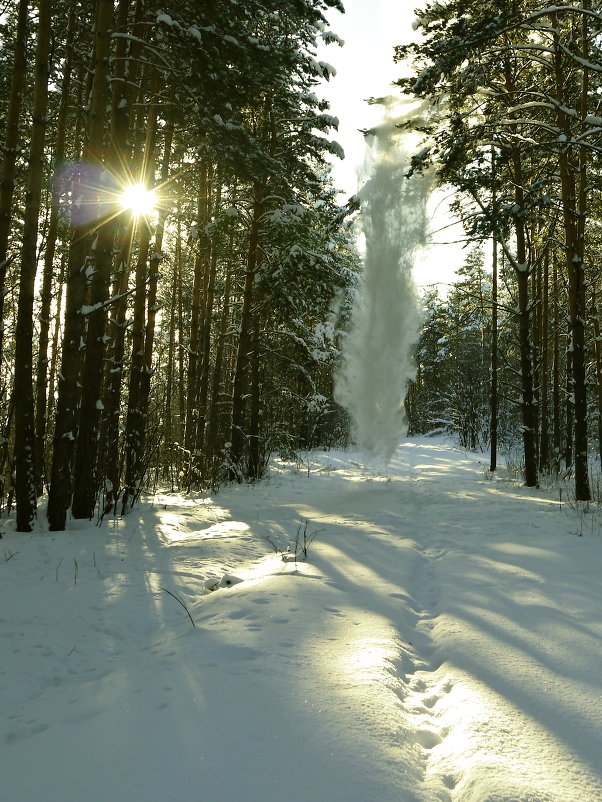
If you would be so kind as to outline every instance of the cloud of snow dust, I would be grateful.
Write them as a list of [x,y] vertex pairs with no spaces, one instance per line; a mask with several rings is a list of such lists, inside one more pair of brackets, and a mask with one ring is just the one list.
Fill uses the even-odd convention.
[[420,315],[412,274],[412,268],[417,250],[425,244],[427,229],[426,205],[429,193],[429,179],[418,175],[406,178],[411,158],[401,145],[404,132],[395,126],[407,115],[395,115],[396,107],[388,106],[382,123],[371,134],[370,177],[360,192],[365,249],[363,272],[353,305],[351,326],[343,347],[343,363],[337,379],[336,398],[350,413],[354,423],[354,441],[368,458],[381,457],[388,463],[407,429],[403,405],[407,382],[415,373],[412,349],[418,338]]

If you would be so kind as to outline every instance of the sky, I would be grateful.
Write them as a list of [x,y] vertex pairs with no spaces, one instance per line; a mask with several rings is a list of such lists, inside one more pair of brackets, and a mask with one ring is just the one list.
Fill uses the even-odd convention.
[[[343,0],[346,11],[344,15],[332,10],[328,16],[332,31],[345,41],[343,48],[334,43],[320,50],[319,57],[333,66],[338,73],[322,88],[321,93],[330,103],[333,114],[339,118],[339,130],[334,136],[344,149],[346,157],[343,161],[335,159],[333,165],[334,183],[348,196],[356,193],[362,183],[367,150],[360,129],[368,129],[378,123],[381,117],[380,107],[367,104],[367,98],[399,94],[399,90],[391,84],[401,75],[401,67],[393,62],[393,50],[395,45],[408,43],[415,35],[412,27],[415,3],[396,0]],[[464,261],[467,252],[456,245],[437,244],[426,249],[417,260],[415,279],[419,285],[438,283],[444,285],[453,280],[454,274]],[[447,230],[435,233],[450,223],[441,194],[437,192],[431,203],[433,241],[440,242],[456,239],[462,235],[461,230]]]
[[393,0],[344,0],[346,12],[343,16],[334,10],[328,15],[332,31],[345,40],[344,48],[332,43],[320,52],[321,59],[333,65],[338,73],[322,88],[322,93],[330,102],[333,111],[340,121],[338,139],[345,149],[346,160],[334,163],[335,183],[350,195],[358,189],[358,172],[363,166],[365,155],[364,138],[358,129],[369,128],[379,122],[381,115],[380,107],[367,105],[367,98],[399,93],[391,84],[400,74],[400,68],[392,62],[394,45],[407,41],[412,36],[413,4],[400,3]]

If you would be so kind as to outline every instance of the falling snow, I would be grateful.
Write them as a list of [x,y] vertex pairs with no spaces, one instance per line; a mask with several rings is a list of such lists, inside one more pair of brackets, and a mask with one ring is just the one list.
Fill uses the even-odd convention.
[[367,457],[390,458],[405,432],[403,404],[407,382],[413,375],[412,347],[417,338],[420,319],[417,298],[412,277],[412,268],[417,251],[426,239],[426,205],[429,194],[429,182],[421,176],[406,177],[410,161],[400,142],[400,133],[393,113],[387,113],[384,122],[373,134],[371,176],[360,193],[365,244],[363,273],[354,304],[351,329],[344,344],[344,363],[337,382],[337,399],[350,413],[354,423],[354,440]]

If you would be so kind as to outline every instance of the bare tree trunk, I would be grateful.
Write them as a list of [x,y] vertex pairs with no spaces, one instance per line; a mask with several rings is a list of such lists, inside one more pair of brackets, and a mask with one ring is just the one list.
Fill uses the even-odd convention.
[[90,291],[90,302],[91,310],[88,316],[84,363],[81,375],[80,421],[75,451],[72,508],[73,518],[93,518],[98,488],[97,481],[97,453],[100,413],[102,408],[101,389],[105,348],[106,313],[112,264],[115,229],[113,225],[107,223],[98,232],[94,245],[93,273]]
[[540,471],[544,472],[550,470],[550,435],[549,398],[549,349],[548,345],[549,337],[549,252],[546,252],[543,262],[541,320],[541,360],[540,373],[541,377],[540,404],[540,436],[539,457]]
[[574,380],[573,365],[573,351],[571,347],[570,329],[567,335],[568,346],[565,352],[565,394],[566,398],[565,407],[565,429],[564,452],[564,461],[566,470],[572,469],[574,461],[574,452],[573,448],[574,444],[573,436],[574,432],[574,403],[573,384]]
[[[99,468],[105,468],[104,458],[98,466],[98,448],[102,405],[101,392],[106,344],[107,304],[111,279],[116,239],[120,229],[121,217],[120,210],[113,208],[98,231],[94,248],[94,271],[91,284],[90,303],[93,310],[89,315],[83,376],[79,435],[76,447],[74,466],[74,488],[72,510],[74,518],[89,518],[93,516],[97,497],[102,485],[108,490],[107,478],[100,473]],[[106,147],[105,163],[110,175],[128,177],[125,168],[128,152],[129,114],[132,93],[127,79],[129,74],[129,60],[127,56],[127,39],[118,36],[115,51],[115,74],[111,76],[112,97],[110,142]],[[121,31],[127,30],[130,0],[119,0],[117,16],[117,28]]]
[[[60,376],[54,440],[53,460],[47,512],[50,530],[64,530],[72,493],[72,459],[78,428],[79,381],[82,363],[81,344],[84,338],[85,328],[83,311],[87,282],[86,267],[95,223],[77,219],[77,208],[89,208],[97,198],[86,184],[85,178],[81,177],[73,189],[75,222],[69,258],[68,278]],[[83,156],[84,163],[97,163],[104,146],[106,102],[108,82],[108,62],[110,51],[110,27],[113,11],[113,0],[97,0],[95,28],[95,70],[88,115],[88,137]]]
[[99,433],[99,473],[104,478],[105,512],[111,510],[119,494],[120,477],[119,438],[119,425],[124,374],[124,364],[127,323],[127,292],[130,273],[131,252],[134,224],[131,218],[126,224],[122,224],[118,235],[116,248],[118,265],[112,284],[112,304],[108,311],[107,332],[108,341],[107,346],[104,386],[102,398],[102,410]]
[[246,440],[244,431],[245,405],[247,378],[251,346],[253,293],[255,277],[258,265],[260,224],[262,212],[265,184],[255,185],[248,249],[240,327],[232,393],[232,425],[230,441],[230,478],[241,482],[243,477],[243,458]]
[[[58,360],[59,338],[61,327],[61,316],[63,301],[63,295],[64,277],[66,269],[66,255],[63,254],[59,273],[56,300],[56,313],[54,321],[54,329],[52,339],[49,370],[49,379],[46,412],[46,427],[52,419],[55,401],[54,397],[56,376],[56,368]],[[47,465],[43,469],[45,478],[47,474]]]
[[18,400],[15,409],[15,465],[16,473],[15,494],[17,507],[16,524],[17,531],[26,532],[33,530],[37,504],[35,461],[35,427],[33,381],[33,325],[34,291],[37,268],[37,242],[42,186],[44,178],[44,152],[48,99],[49,58],[52,14],[52,0],[40,0],[36,53],[33,110],[33,123],[29,156],[29,174],[24,223],[15,347],[15,395]]
[[[536,445],[537,411],[534,389],[532,362],[531,331],[531,309],[529,293],[529,274],[527,268],[527,254],[525,230],[523,224],[517,221],[515,228],[516,235],[517,261],[521,269],[515,271],[518,291],[519,344],[520,354],[522,401],[521,405],[523,442],[525,465],[525,484],[529,487],[536,486],[538,481]],[[520,155],[514,165],[517,173],[515,194],[516,202],[522,209],[523,201],[522,177],[520,169]]]
[[[39,496],[43,491],[46,442],[47,412],[48,355],[52,294],[54,279],[54,261],[59,228],[59,199],[56,193],[52,193],[50,215],[44,261],[43,280],[40,294],[41,300],[39,319],[40,328],[36,378],[36,491]],[[67,31],[66,54],[61,87],[61,98],[58,115],[56,139],[54,149],[54,160],[55,170],[64,160],[73,62],[73,46],[76,18],[76,2],[72,0],[70,7]]]
[[[152,251],[150,255],[150,265],[147,304],[147,317],[144,338],[144,363],[139,382],[139,397],[138,404],[141,422],[140,441],[136,463],[133,467],[133,474],[142,477],[144,470],[143,458],[146,447],[146,428],[145,423],[148,411],[152,377],[154,372],[153,367],[156,315],[158,310],[157,301],[157,294],[159,274],[159,267],[162,257],[163,238],[167,216],[167,209],[163,208],[160,212]],[[169,124],[165,132],[165,138],[163,159],[161,171],[161,184],[165,183],[169,174],[173,133],[173,124]]]
[[[6,508],[10,510],[11,499],[14,494],[13,479],[13,467],[11,461],[11,457],[8,446],[11,436],[11,429],[13,420],[15,403],[14,392],[12,392],[8,400],[6,407],[6,414],[2,424],[1,434],[2,436],[2,445],[0,449],[0,498],[7,498]],[[9,483],[5,486],[3,476],[7,476]]]
[[[587,501],[591,499],[587,457],[588,444],[585,333],[586,308],[584,250],[587,192],[587,153],[585,147],[579,147],[576,164],[571,144],[560,148],[558,160],[565,239],[565,253],[569,286],[569,296],[570,348],[572,355],[571,399],[574,407],[574,456],[576,501]],[[554,59],[557,97],[559,101],[557,124],[568,144],[573,139],[572,118],[564,109],[566,84],[563,66],[563,54],[557,32],[554,36]],[[588,68],[584,66],[582,82],[581,119],[585,119],[588,101]],[[588,39],[587,18],[584,14],[581,40],[585,65],[588,53]],[[552,20],[556,19],[556,14],[551,14]]]
[[[120,456],[120,418],[124,379],[125,347],[127,326],[128,290],[135,225],[133,216],[121,216],[119,230],[116,236],[116,253],[117,269],[113,278],[112,291],[113,301],[108,311],[107,330],[107,348],[101,418],[99,432],[99,485],[104,493],[104,513],[112,509],[119,495],[122,463]],[[122,59],[122,68],[116,63],[116,74],[113,81],[112,114],[114,150],[117,164],[115,168],[125,181],[135,180],[135,167],[141,160],[139,153],[144,150],[143,126],[133,125],[136,96],[139,91],[137,83],[141,62],[139,56],[144,30],[144,1],[137,0],[134,16],[133,37],[129,42],[129,52],[125,50],[124,43],[129,40],[121,37],[122,51],[115,55]],[[118,29],[127,30],[130,0],[120,0],[118,11]],[[144,103],[139,102],[137,115],[143,114]],[[129,142],[129,131],[133,131],[134,145]]]
[[[537,411],[534,387],[531,336],[531,316],[532,310],[529,294],[529,258],[524,220],[517,217],[515,221],[516,257],[513,261],[517,285],[518,301],[518,326],[522,399],[521,400],[522,434],[525,465],[524,474],[526,486],[536,486],[538,481],[536,445],[537,423]],[[514,185],[514,198],[517,209],[524,209],[524,183],[521,150],[516,144],[512,149],[511,155]],[[513,97],[515,86],[511,67],[507,63],[505,71],[505,79],[509,97]]]
[[[7,270],[11,260],[9,256],[9,244],[12,216],[12,209],[15,184],[15,172],[17,156],[19,152],[19,122],[27,69],[27,49],[28,1],[20,0],[17,15],[17,25],[9,102],[6,117],[6,123],[2,165],[0,179],[0,373],[2,369],[4,336],[4,310],[5,288]],[[6,388],[0,387],[0,397]]]
[[[143,461],[144,429],[145,424],[140,405],[141,380],[145,369],[145,353],[144,348],[146,317],[146,302],[148,269],[151,235],[150,221],[142,218],[135,277],[134,305],[132,327],[132,344],[128,390],[128,401],[125,428],[125,478],[122,505],[123,514],[135,501],[140,489],[142,478],[139,468]],[[153,80],[152,103],[149,109],[147,123],[147,132],[143,162],[145,168],[143,180],[146,187],[154,176],[155,152],[157,121],[156,93],[158,88],[158,73]]]
[[[181,233],[179,229],[176,247],[176,263],[178,276],[177,291],[177,324],[178,340],[177,345],[178,379],[177,383],[178,419],[178,426],[177,431],[178,443],[184,443],[187,413],[185,390],[186,386],[185,349],[183,295],[183,262]],[[181,474],[183,470],[183,451],[180,447],[177,467],[180,484]]]
[[250,356],[251,378],[250,408],[249,421],[249,446],[248,475],[251,480],[258,480],[261,476],[263,465],[261,443],[261,389],[260,338],[261,327],[259,315],[255,313],[252,337],[252,351]]
[[[218,476],[221,457],[219,445],[220,425],[224,419],[225,412],[224,407],[227,395],[223,386],[223,368],[225,348],[230,311],[230,297],[232,273],[231,265],[227,266],[224,286],[220,326],[217,341],[211,391],[211,404],[208,417],[207,433],[205,449],[209,468],[206,473],[212,484],[218,484],[221,477]],[[233,248],[233,239],[231,235],[229,252],[231,255]]]
[[207,223],[208,207],[207,167],[203,165],[199,190],[197,220],[197,251],[195,257],[191,312],[190,335],[188,350],[187,388],[186,403],[186,414],[184,448],[188,453],[189,463],[187,481],[189,487],[193,480],[193,467],[194,459],[193,455],[196,449],[198,425],[198,398],[200,383],[200,358],[203,294],[207,278],[207,256],[204,245],[205,234],[200,232]]
[[[202,452],[205,444],[205,431],[208,414],[207,405],[208,401],[209,381],[211,370],[211,362],[210,358],[212,337],[213,310],[215,298],[215,289],[218,259],[217,243],[214,239],[212,243],[209,265],[209,271],[205,296],[204,313],[201,342],[201,371],[199,387],[198,406],[197,450]],[[221,187],[219,180],[217,185],[215,205],[218,209],[221,202]]]
[[553,359],[553,367],[552,371],[553,381],[552,398],[553,412],[552,416],[553,428],[554,458],[554,470],[558,474],[560,470],[560,459],[562,438],[561,435],[561,411],[560,388],[560,377],[561,373],[560,364],[560,310],[558,280],[558,268],[555,254],[553,254],[554,320]]
[[169,476],[172,491],[175,487],[174,474],[174,467],[177,462],[176,451],[174,445],[174,430],[174,407],[172,397],[174,393],[176,356],[177,305],[178,301],[178,286],[180,279],[180,266],[181,238],[180,223],[178,218],[176,237],[175,255],[170,297],[171,301],[167,316],[164,320],[167,324],[169,333],[168,338],[168,344],[164,404],[163,409],[164,431],[164,445],[167,462],[167,471],[164,471],[165,476]]
[[596,366],[597,413],[598,425],[598,443],[599,457],[602,465],[602,329],[600,323],[600,313],[597,300],[596,288],[594,284],[592,301],[593,313],[592,318],[594,333],[595,356]]
[[[491,340],[491,349],[490,412],[490,472],[496,471],[497,466],[498,418],[498,341],[499,336],[498,321],[498,245],[495,231],[492,240],[492,299],[491,322],[492,329]],[[497,200],[495,187],[492,194],[492,202],[493,214],[497,215]],[[492,148],[492,173],[495,181],[495,150]]]

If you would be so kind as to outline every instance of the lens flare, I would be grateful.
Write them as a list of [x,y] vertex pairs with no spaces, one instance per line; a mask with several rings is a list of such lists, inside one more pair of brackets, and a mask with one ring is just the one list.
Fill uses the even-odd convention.
[[136,217],[151,214],[155,208],[157,200],[154,190],[149,190],[142,184],[136,184],[125,187],[119,198],[120,204],[123,210],[132,212]]

